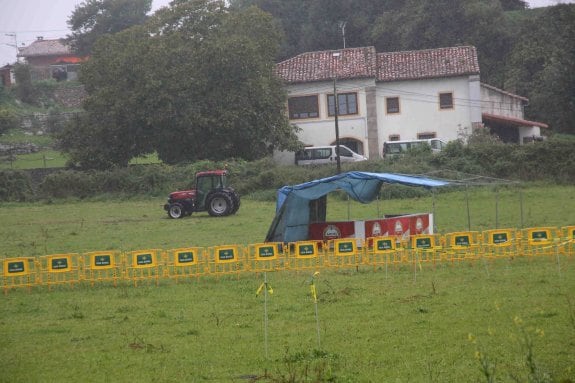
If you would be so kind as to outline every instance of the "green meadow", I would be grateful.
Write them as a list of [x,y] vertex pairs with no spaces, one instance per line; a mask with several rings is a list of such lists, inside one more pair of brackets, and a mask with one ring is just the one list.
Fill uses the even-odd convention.
[[[66,286],[13,290],[0,297],[0,382],[461,382],[575,382],[575,257],[559,252],[552,256],[507,258],[421,265],[333,270],[324,269],[313,279],[317,292],[317,305],[310,292],[313,270],[214,277],[134,285],[130,283]],[[0,257],[10,257],[104,250],[128,250],[257,243],[263,241],[274,214],[275,203],[245,198],[237,215],[215,219],[201,213],[181,220],[169,220],[162,209],[163,199],[57,201],[50,203],[0,203]],[[328,201],[328,220],[364,219],[397,213],[434,212],[439,233],[467,230],[575,225],[575,188],[571,186],[531,185],[522,187],[480,188],[465,192],[452,192],[411,199],[385,200],[362,206],[335,196]],[[274,291],[255,295],[265,277]]]

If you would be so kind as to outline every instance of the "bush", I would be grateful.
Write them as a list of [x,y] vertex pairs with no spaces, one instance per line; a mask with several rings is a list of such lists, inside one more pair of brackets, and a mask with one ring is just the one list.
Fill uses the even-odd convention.
[[15,201],[22,202],[32,200],[34,194],[33,192],[31,179],[28,173],[22,171],[0,170],[0,201]]
[[[25,173],[6,173],[0,181],[3,187],[0,193],[0,200],[28,200],[35,197],[43,199],[60,198],[85,198],[106,195],[121,197],[142,195],[165,198],[170,191],[189,189],[194,186],[195,173],[199,171],[228,168],[231,185],[242,195],[251,195],[255,198],[269,200],[275,198],[276,189],[286,185],[294,185],[335,175],[335,166],[277,166],[270,157],[259,160],[251,162],[233,160],[216,162],[202,161],[174,166],[160,164],[138,165],[102,171],[82,171],[64,170],[49,175],[40,183],[36,196],[30,186],[31,182]],[[471,174],[527,181],[545,181],[571,184],[575,183],[575,139],[550,139],[545,142],[538,142],[527,145],[507,145],[496,141],[478,140],[467,146],[459,142],[449,143],[444,151],[436,155],[425,152],[384,160],[374,160],[342,164],[342,171],[390,172],[408,174],[441,174],[443,170],[452,170]],[[383,199],[420,197],[428,194],[425,189],[387,185],[380,191]]]
[[14,86],[15,94],[16,98],[25,103],[35,105],[37,100],[34,93],[34,89],[31,78],[31,74],[29,65],[25,64],[16,64],[14,67],[14,74],[16,79],[16,83]]
[[4,134],[9,130],[18,128],[19,124],[19,119],[15,112],[9,109],[4,108],[0,108],[0,135]]
[[81,172],[69,170],[54,173],[47,176],[39,186],[40,193],[40,197],[48,199],[55,198],[71,198],[69,197],[84,198],[96,195],[102,191],[94,180],[94,172]]

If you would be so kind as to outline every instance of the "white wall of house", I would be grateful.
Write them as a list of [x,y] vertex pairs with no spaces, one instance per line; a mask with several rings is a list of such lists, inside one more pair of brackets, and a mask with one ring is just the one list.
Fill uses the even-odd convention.
[[[478,75],[390,82],[377,82],[373,79],[365,79],[336,81],[337,93],[357,93],[358,114],[346,116],[341,114],[338,119],[340,139],[355,139],[363,144],[363,154],[370,158],[379,158],[382,154],[383,143],[389,140],[391,136],[398,136],[402,140],[418,139],[418,134],[434,134],[438,138],[448,141],[468,136],[474,127],[481,124],[481,114],[486,104],[490,105],[499,102],[502,106],[505,102],[520,101],[512,107],[522,112],[521,98],[509,96],[509,100],[502,102],[500,93],[489,94],[488,103],[484,100],[490,90],[480,85]],[[300,128],[299,138],[306,145],[312,146],[331,145],[336,141],[334,116],[328,116],[328,95],[333,95],[334,85],[331,81],[287,85],[288,97],[317,95],[318,99],[319,116],[315,118],[290,120]],[[368,134],[366,89],[371,87],[376,89],[377,128],[377,153],[368,153]],[[388,114],[386,110],[386,101],[387,97],[399,97],[400,113]],[[439,94],[448,92],[453,94],[453,109],[440,109]],[[282,163],[293,163],[293,157],[277,154],[276,159],[283,158]],[[530,136],[537,133],[533,130],[525,130],[521,136]]]
[[486,113],[503,116],[524,119],[524,104],[528,101],[526,99],[484,84],[482,84],[481,89],[482,111]]
[[[469,75],[464,77],[444,78],[410,81],[384,82],[377,84],[378,109],[379,147],[383,147],[383,142],[389,140],[391,136],[399,136],[399,140],[408,140],[417,139],[419,134],[434,134],[438,138],[448,141],[459,138],[460,134],[471,133],[472,123],[481,121],[477,91],[475,87],[479,87],[479,81],[470,81]],[[439,93],[451,92],[453,96],[453,109],[439,109]],[[386,110],[386,101],[387,97],[399,97],[400,113],[388,114]],[[479,120],[472,122],[472,118]]]
[[[335,124],[335,118],[332,116],[328,116],[328,95],[333,95],[334,90],[334,86],[333,82],[320,82],[313,83],[290,85],[288,88],[288,97],[317,95],[319,107],[319,118],[290,120],[303,130],[299,133],[299,138],[304,144],[313,146],[330,145],[336,141]],[[338,116],[339,135],[340,139],[352,139],[362,142],[365,155],[369,155],[367,147],[366,97],[365,88],[370,86],[374,86],[374,80],[351,80],[349,81],[337,81],[336,84],[337,93],[357,93],[358,114],[346,116],[342,115]]]
[[518,131],[519,133],[519,143],[524,143],[524,138],[527,137],[533,138],[534,137],[539,137],[541,136],[541,132],[539,127],[535,126],[530,126],[532,127],[520,127]]

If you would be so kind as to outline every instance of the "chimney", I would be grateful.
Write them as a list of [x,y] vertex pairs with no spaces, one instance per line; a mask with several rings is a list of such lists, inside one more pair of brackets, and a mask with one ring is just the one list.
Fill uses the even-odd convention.
[[42,36],[37,36],[37,41],[43,41],[44,37]]

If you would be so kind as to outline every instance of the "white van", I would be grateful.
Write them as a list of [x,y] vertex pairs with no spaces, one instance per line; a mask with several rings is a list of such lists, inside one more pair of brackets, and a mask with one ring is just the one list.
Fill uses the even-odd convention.
[[444,149],[447,143],[437,138],[433,138],[431,139],[419,139],[415,140],[395,141],[388,141],[384,142],[383,147],[383,157],[392,156],[402,154],[416,148],[426,145],[430,146],[432,152],[436,153]]
[[[335,163],[337,162],[336,155],[336,145],[330,146],[321,146],[307,147],[295,154],[295,163],[298,165],[305,165],[326,164]],[[367,157],[357,154],[347,147],[343,145],[339,145],[340,151],[340,163],[363,161],[367,160]]]

